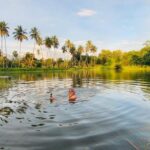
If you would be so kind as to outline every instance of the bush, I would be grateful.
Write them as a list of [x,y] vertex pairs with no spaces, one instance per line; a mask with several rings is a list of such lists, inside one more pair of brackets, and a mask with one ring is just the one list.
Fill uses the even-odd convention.
[[117,72],[118,71],[122,70],[122,65],[120,64],[116,64],[114,68]]

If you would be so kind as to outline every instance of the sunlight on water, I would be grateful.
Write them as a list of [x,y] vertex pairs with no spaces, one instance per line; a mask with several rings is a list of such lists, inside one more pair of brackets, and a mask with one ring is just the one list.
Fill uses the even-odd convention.
[[[104,72],[64,72],[62,73],[43,73],[17,74],[11,75],[11,79],[3,78],[0,79],[0,141],[0,149],[19,150],[31,150],[36,149],[41,150],[45,149],[84,150],[90,150],[94,149],[103,150],[150,150],[150,82],[149,73],[126,73]],[[73,103],[69,103],[67,96],[69,87],[75,87],[78,99]],[[54,102],[50,102],[50,92],[57,98]]]

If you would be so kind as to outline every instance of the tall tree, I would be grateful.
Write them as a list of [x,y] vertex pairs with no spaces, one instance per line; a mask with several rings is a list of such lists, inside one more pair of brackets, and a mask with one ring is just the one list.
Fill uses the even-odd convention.
[[77,51],[79,55],[80,59],[80,65],[81,67],[82,59],[82,54],[84,51],[84,47],[81,45],[79,45],[77,49]]
[[76,48],[74,44],[69,40],[68,40],[66,41],[65,42],[65,43],[63,47],[62,48],[63,52],[69,52],[71,54],[72,58],[73,65],[75,62]]
[[[17,66],[15,64],[17,64],[18,53],[15,49],[15,52],[14,50],[12,54],[13,56],[13,62],[15,67]],[[14,63],[14,62],[15,62],[16,63]]]
[[50,50],[53,45],[53,43],[51,37],[46,37],[45,40],[45,45],[49,50],[50,52]]
[[[4,52],[3,47],[3,43],[4,41],[4,46],[5,52],[6,58],[5,56],[6,60],[6,67],[8,67],[7,64],[8,66],[7,61],[7,50],[6,41],[6,37],[10,36],[9,35],[9,30],[8,32],[9,28],[6,22],[2,21],[1,23],[0,21],[0,29],[1,43],[1,50],[3,54]],[[3,66],[4,66],[4,65],[3,64]]]
[[33,56],[35,54],[36,44],[38,44],[38,39],[39,41],[40,34],[37,28],[35,27],[33,27],[30,32],[30,36],[32,40],[33,38],[34,42],[33,51]]
[[[14,38],[20,42],[20,44],[19,48],[20,46],[19,51],[19,55],[20,57],[21,49],[21,45],[23,41],[23,40],[27,40],[28,39],[27,34],[27,32],[21,27],[23,26],[18,26],[17,28],[16,26],[14,33],[13,31],[14,37]],[[20,65],[20,58],[19,60],[19,67]]]
[[95,65],[95,56],[94,55],[97,51],[97,47],[94,45],[93,44],[91,48],[91,52],[93,55],[93,65]]
[[45,40],[45,46],[50,50],[52,48],[53,44],[51,37],[46,37]]
[[42,51],[43,40],[41,36],[39,36],[37,40],[37,44],[40,48],[40,52],[42,55],[42,61],[43,59],[43,49]]
[[[59,44],[59,41],[57,37],[56,36],[52,36],[51,38],[52,42],[52,45],[54,49],[53,61],[54,59],[55,61],[56,54],[55,56],[56,52],[55,54],[55,49],[58,48]],[[53,62],[53,68],[54,66],[54,61]]]
[[[35,55],[36,45],[37,43],[38,45],[38,39],[39,41],[40,34],[37,28],[35,27],[33,27],[30,32],[30,36],[32,40],[33,39],[34,40],[33,49],[33,53],[32,57],[33,55],[32,61],[33,61],[35,60],[33,59]],[[32,63],[33,63],[34,62],[32,62]]]
[[93,46],[93,45],[92,41],[87,41],[86,44],[85,50],[86,54],[86,58],[85,62],[88,67],[88,57],[89,57],[88,53],[92,51],[91,50]]

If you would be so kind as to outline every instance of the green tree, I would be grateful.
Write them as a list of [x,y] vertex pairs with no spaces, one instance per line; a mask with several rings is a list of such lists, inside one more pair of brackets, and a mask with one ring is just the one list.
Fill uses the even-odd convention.
[[37,40],[37,44],[40,48],[40,52],[42,55],[42,61],[43,59],[43,49],[42,51],[43,40],[41,36],[39,36]]
[[18,60],[18,53],[15,49],[15,51],[13,51],[12,56],[13,54],[13,59],[12,66],[14,63],[15,68],[16,66],[18,63],[17,64]]
[[[7,69],[8,66],[7,61],[7,50],[6,41],[6,37],[10,36],[9,35],[9,30],[8,32],[9,28],[6,22],[2,21],[1,23],[0,21],[0,29],[1,43],[1,49],[2,53],[4,53],[3,46],[3,40],[4,42],[4,46],[6,57],[5,61],[6,60],[5,64]],[[4,64],[3,62],[3,66],[4,68]]]
[[[90,40],[86,42],[85,53],[86,51],[86,59],[85,62],[87,67],[88,65],[89,61],[88,63],[89,54],[87,53],[91,52],[94,46],[92,42],[92,40],[91,42]],[[96,47],[95,46],[95,48],[96,48]]]
[[[52,49],[53,43],[51,37],[46,37],[45,40],[45,45],[49,50],[50,52],[51,47]],[[49,60],[48,63],[50,62]]]
[[[19,51],[19,55],[20,57],[21,49],[21,45],[23,41],[23,40],[27,40],[28,39],[27,34],[27,32],[21,27],[23,26],[18,26],[17,28],[16,26],[14,33],[13,31],[14,38],[20,42],[20,44],[19,48],[20,46]],[[19,60],[19,67],[20,65],[20,58]]]
[[33,27],[30,32],[30,36],[32,40],[33,38],[34,42],[33,51],[33,55],[35,55],[36,44],[38,44],[40,36],[40,34],[37,28],[35,27]]
[[34,54],[27,52],[23,58],[22,61],[22,66],[29,67],[31,68],[32,67],[35,65],[33,61],[31,60],[34,58]]
[[76,61],[75,57],[76,53],[76,48],[74,44],[69,40],[66,40],[64,46],[63,45],[62,50],[64,53],[69,52],[72,57],[71,60],[72,58],[72,65],[75,65],[75,59]]
[[54,53],[53,58],[54,62],[53,60],[53,66],[54,68],[54,63],[56,55],[54,54],[56,54],[55,49],[56,51],[56,47],[57,49],[59,45],[59,41],[57,37],[56,36],[52,36],[51,38],[52,42],[52,46],[54,49]]
[[82,54],[84,51],[84,47],[81,45],[79,45],[77,49],[77,53],[78,53],[80,58],[79,63],[80,61],[80,65],[81,67],[82,59]]
[[91,52],[93,55],[93,66],[95,66],[95,56],[94,56],[97,51],[97,47],[94,45],[93,44],[91,48]]
[[111,65],[112,52],[109,50],[102,50],[100,54],[99,55],[101,62],[102,65]]

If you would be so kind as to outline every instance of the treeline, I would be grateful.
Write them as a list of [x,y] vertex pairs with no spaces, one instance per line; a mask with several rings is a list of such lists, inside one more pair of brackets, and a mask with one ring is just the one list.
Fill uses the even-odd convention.
[[[6,68],[11,67],[52,67],[54,68],[55,66],[60,67],[60,65],[67,67],[79,65],[81,66],[85,65],[88,66],[92,63],[93,66],[95,63],[94,55],[93,57],[93,61],[91,56],[89,55],[93,55],[97,52],[97,47],[91,42],[93,41],[87,41],[85,45],[79,45],[77,48],[74,43],[69,40],[64,41],[64,46],[60,47],[60,43],[57,37],[58,36],[50,36],[52,37],[47,36],[46,38],[42,38],[42,37],[39,31],[36,27],[33,27],[27,35],[27,33],[25,29],[24,30],[22,26],[17,26],[12,34],[15,40],[19,41],[19,50],[15,50],[12,54],[13,58],[9,59],[8,57],[6,41],[7,37],[10,36],[9,32],[9,28],[7,23],[1,20],[0,25],[1,46],[0,53],[0,67]],[[27,52],[22,58],[22,42],[25,40],[29,40],[29,39],[33,40],[33,48],[32,52]],[[54,50],[54,54],[58,52],[58,48],[59,50],[61,49],[63,53],[67,53],[71,55],[71,60],[64,60],[60,58],[56,60],[54,55],[52,56],[50,52],[50,51]],[[35,54],[36,50],[39,55],[41,55],[41,59],[39,61],[35,56]],[[43,53],[47,54],[46,58],[44,58]],[[48,52],[44,52],[44,50],[46,51]],[[43,48],[46,47],[47,49]]]
[[[75,66],[84,67],[99,65],[111,66],[112,65],[116,66],[129,65],[150,65],[150,43],[148,40],[145,44],[145,47],[143,48],[139,51],[133,51],[125,52],[121,50],[117,50],[113,51],[109,50],[104,50],[100,51],[99,55],[95,55],[97,51],[97,47],[90,40],[85,43],[85,45],[81,45],[77,46],[72,42],[70,40],[66,40],[63,45],[64,46],[60,47],[60,43],[58,38],[56,37],[58,36],[48,36],[44,38],[43,39],[39,31],[36,27],[34,27],[27,33],[25,29],[24,30],[22,26],[17,26],[12,33],[12,37],[13,36],[15,40],[19,41],[19,50],[14,50],[12,54],[8,54],[6,41],[8,36],[10,36],[9,28],[7,23],[1,20],[0,25],[0,35],[1,39],[0,56],[0,67],[3,68],[67,68]],[[22,53],[22,42],[25,40],[32,40],[33,42],[33,50],[31,50],[25,54]],[[65,60],[61,58],[57,59],[55,58],[56,54],[57,56],[58,50],[60,50],[64,53],[69,53],[71,57],[70,61],[69,59],[65,59]],[[40,57],[40,59],[36,58],[36,52]],[[47,55],[46,58],[44,57],[44,53],[48,54]],[[53,55],[49,52],[53,51]],[[11,55],[13,57],[7,57]]]
[[98,58],[98,62],[97,62],[98,64],[107,65],[114,65],[119,64],[125,66],[134,65],[138,65],[142,66],[146,65],[150,65],[150,45],[146,45],[145,47],[138,51],[135,50],[126,52],[119,50],[112,51],[108,50],[102,50],[99,55]]

